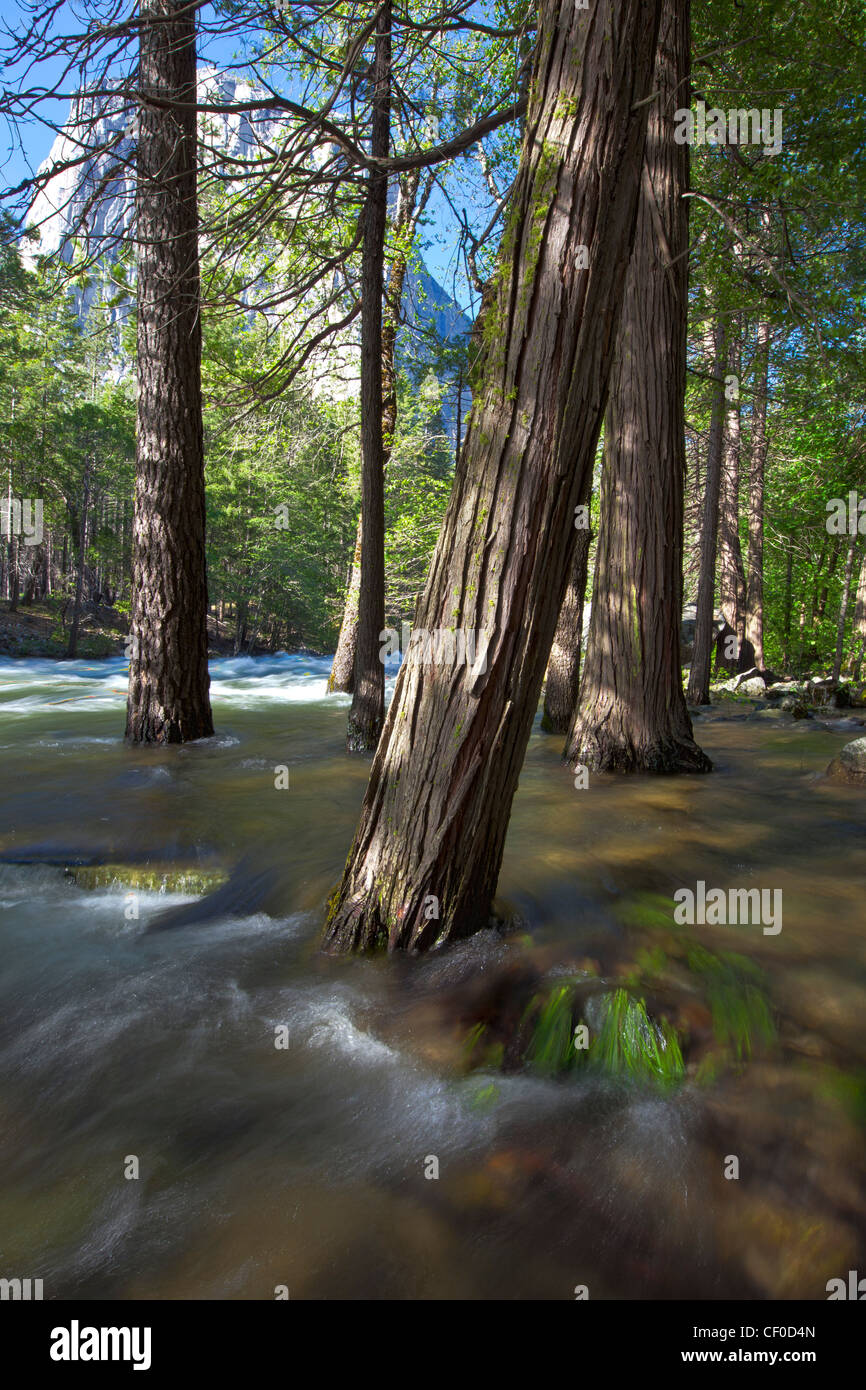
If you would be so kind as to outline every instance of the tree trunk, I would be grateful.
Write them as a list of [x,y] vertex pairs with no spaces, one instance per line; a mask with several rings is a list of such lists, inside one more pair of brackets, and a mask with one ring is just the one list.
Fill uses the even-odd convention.
[[754,650],[754,664],[762,670],[765,664],[763,635],[763,557],[764,535],[764,485],[767,448],[766,429],[767,407],[767,390],[771,333],[769,322],[761,322],[758,326],[755,375],[755,391],[752,416],[752,433],[749,484],[749,521],[748,576],[746,607],[746,638]]
[[66,656],[70,660],[76,657],[83,589],[84,574],[86,558],[90,509],[91,458],[88,454],[85,464],[82,499],[79,528],[78,554],[71,626]]
[[567,0],[541,0],[533,83],[518,174],[500,256],[494,305],[486,316],[484,357],[457,476],[416,617],[420,629],[475,637],[480,646],[471,665],[462,642],[435,662],[414,642],[400,670],[343,880],[330,901],[324,944],[333,951],[386,946],[419,950],[488,926],[512,804],[573,557],[574,515],[594,461],[633,235],[661,0],[598,0],[590,12]]
[[362,519],[359,514],[357,525],[350,579],[337,646],[327,686],[327,693],[352,693],[354,689],[354,672],[357,641],[358,613],[361,575],[362,531]]
[[[353,698],[347,724],[347,750],[356,752],[376,748],[384,715],[384,665],[380,657],[384,616],[384,509],[383,332],[382,300],[388,185],[387,174],[370,170],[365,201],[362,269],[361,418],[362,462],[362,536]],[[371,141],[371,155],[387,157],[390,149],[391,3],[387,0],[380,9],[375,38],[374,83]]]
[[[719,538],[719,608],[726,622],[736,635],[737,647],[736,656],[722,662],[730,671],[745,670],[754,665],[754,653],[745,636],[746,581],[739,530],[739,505],[741,429],[739,395],[737,390],[736,399],[728,399],[725,417],[720,495]],[[729,347],[727,366],[727,374],[740,378],[740,348],[738,337],[734,337]],[[734,334],[738,333],[738,325],[734,323]]]
[[[397,248],[390,264],[382,328],[382,472],[386,472],[391,457],[397,421],[397,387],[396,344],[406,275],[408,267],[407,248],[419,216],[429,196],[430,185],[419,203],[420,170],[409,174],[401,187],[394,229]],[[328,692],[354,692],[354,671],[357,636],[363,538],[362,520],[359,516],[349,584],[337,647],[327,687]]]
[[850,595],[854,558],[858,537],[856,531],[850,540],[847,554],[844,574],[843,589],[837,626],[837,637],[834,664],[832,675],[835,682],[840,680],[843,657],[845,632]]
[[9,613],[15,613],[18,608],[20,589],[19,554],[19,543],[17,534],[11,531],[8,545],[7,580],[7,589],[9,601]]
[[[589,553],[592,536],[588,528],[578,530],[571,572],[557,623],[546,676],[542,729],[548,732],[565,735],[569,728],[579,693],[583,620]],[[589,495],[582,504],[589,506]]]
[[[142,97],[139,115],[137,190],[138,406],[137,463],[132,570],[132,635],[126,737],[133,742],[177,743],[213,734],[207,663],[207,603],[201,385],[201,336],[196,178],[196,66],[195,11],[180,0],[143,0],[138,72]],[[147,103],[149,95],[173,104],[168,108]]]
[[792,534],[786,538],[786,564],[783,615],[783,670],[788,671],[790,663],[791,629],[793,606],[793,585],[794,539]]
[[673,113],[688,86],[690,59],[689,0],[664,0],[654,80],[658,98],[650,106],[642,189],[605,423],[600,517],[590,626],[583,677],[565,749],[567,759],[597,771],[670,773],[710,771],[710,762],[695,743],[683,693],[680,648],[682,600],[683,498],[686,467],[684,415],[688,281],[688,146],[675,143]]
[[709,704],[710,669],[714,642],[714,600],[725,399],[723,374],[726,357],[725,332],[720,324],[713,331],[713,374],[715,378],[707,458],[700,544],[700,561],[693,652],[688,685],[688,700],[695,705]]
[[860,569],[857,587],[852,637],[852,657],[850,667],[850,674],[854,680],[859,681],[862,661],[866,647],[866,556],[864,556]]

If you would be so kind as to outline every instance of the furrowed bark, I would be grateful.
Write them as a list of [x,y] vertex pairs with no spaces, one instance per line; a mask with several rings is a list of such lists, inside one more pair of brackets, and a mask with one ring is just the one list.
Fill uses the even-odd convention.
[[688,278],[688,146],[674,142],[675,112],[688,90],[690,50],[689,0],[664,0],[654,79],[658,96],[650,108],[640,202],[605,423],[600,517],[589,637],[580,692],[565,750],[566,758],[596,771],[669,773],[710,771],[711,763],[695,743],[682,689],[680,638],[682,599],[683,497],[686,467],[684,415]]
[[749,520],[748,577],[746,607],[746,639],[754,649],[754,665],[764,668],[763,615],[764,486],[767,451],[766,423],[767,415],[767,394],[771,332],[770,324],[762,321],[758,327],[749,483]]
[[[347,750],[364,751],[376,748],[384,716],[384,665],[380,658],[381,635],[384,625],[384,458],[382,340],[382,303],[388,184],[387,174],[370,170],[365,204],[362,266],[361,419],[362,455],[362,535],[353,696],[347,727]],[[387,157],[390,148],[391,4],[386,2],[381,8],[376,30],[371,151],[374,157]]]
[[[737,637],[737,656],[721,663],[731,670],[745,670],[754,665],[754,653],[745,640],[745,609],[746,581],[739,530],[739,502],[741,425],[739,395],[734,399],[729,399],[726,405],[720,491],[719,543],[719,608],[725,620]],[[729,346],[727,369],[728,375],[740,376],[740,347],[737,335]],[[740,331],[735,323],[734,334]]]
[[[578,530],[571,572],[557,623],[546,676],[542,729],[546,732],[565,735],[568,731],[579,692],[580,678],[583,622],[589,553],[592,537],[589,528]],[[589,505],[589,495],[583,503]]]
[[576,8],[572,0],[542,0],[534,76],[518,176],[500,258],[494,302],[486,318],[483,363],[461,462],[416,618],[416,629],[476,633],[480,644],[474,661],[426,661],[427,650],[413,644],[400,670],[345,873],[329,905],[324,944],[336,952],[378,946],[419,950],[488,926],[511,807],[573,556],[575,507],[584,493],[599,434],[634,227],[660,6],[643,0],[597,0],[590,11]]
[[849,670],[851,677],[855,680],[860,680],[860,671],[864,653],[866,649],[866,554],[861,563],[858,579],[853,624],[852,641],[852,653]]
[[327,686],[328,693],[352,693],[354,689],[354,668],[357,643],[358,612],[361,577],[361,555],[363,540],[362,519],[359,515],[357,524],[351,571],[337,646]]
[[715,378],[705,477],[705,488],[700,543],[700,560],[693,653],[688,685],[688,700],[695,705],[710,704],[709,685],[714,636],[714,602],[725,397],[723,375],[726,356],[725,333],[723,327],[717,324],[713,332],[713,374]]
[[[130,662],[126,736],[131,742],[176,743],[213,734],[207,663],[207,603],[201,385],[201,341],[196,174],[196,57],[194,12],[177,0],[145,0],[140,38],[139,76],[142,95],[139,118],[136,214],[138,249],[137,288],[138,417]],[[148,94],[175,103],[169,108],[148,105]]]
[[851,588],[854,560],[858,537],[856,533],[851,538],[848,549],[844,573],[843,588],[837,625],[837,638],[832,676],[836,683],[840,680],[843,658],[845,633]]
[[[407,247],[428,198],[431,186],[429,182],[419,201],[420,173],[408,174],[401,188],[394,228],[397,247],[390,262],[382,327],[382,467],[385,474],[392,454],[398,412],[396,346],[405,281],[408,268]],[[328,683],[328,692],[353,693],[363,537],[361,520],[359,516],[349,585],[337,647]]]

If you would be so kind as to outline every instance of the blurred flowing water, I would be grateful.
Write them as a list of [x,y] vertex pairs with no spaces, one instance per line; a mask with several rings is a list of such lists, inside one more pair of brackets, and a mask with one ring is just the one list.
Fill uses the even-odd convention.
[[[567,1298],[584,1284],[592,1297],[825,1297],[826,1280],[866,1266],[863,1133],[866,1122],[866,819],[861,794],[820,776],[841,745],[862,731],[852,723],[756,721],[746,708],[714,709],[696,721],[696,735],[718,766],[713,776],[688,780],[596,779],[581,793],[560,760],[560,742],[534,730],[512,816],[500,892],[521,928],[505,938],[491,931],[423,960],[329,960],[317,953],[323,903],[345,863],[370,764],[343,751],[347,697],[325,697],[328,659],[287,655],[212,663],[215,738],[186,748],[129,750],[122,741],[126,681],[122,662],[0,661],[0,911],[0,1276],[43,1278],[46,1298],[272,1298],[280,1285],[294,1298]],[[626,970],[644,941],[628,905],[665,901],[697,880],[783,890],[784,926],[776,937],[753,925],[690,929],[705,946],[739,952],[763,970],[779,1042],[715,1076],[665,1092],[577,1071],[567,1079],[460,1069],[453,999],[519,964],[553,980],[583,959]],[[134,917],[129,885],[78,886],[63,866],[98,863],[217,868],[234,875],[229,911],[160,932],[147,930],[164,912],[196,900],[164,892],[139,892]],[[289,767],[289,790],[275,790],[275,767]],[[727,1156],[739,1157],[740,1179],[724,1178]],[[133,1155],[141,1176],[125,1178]]]

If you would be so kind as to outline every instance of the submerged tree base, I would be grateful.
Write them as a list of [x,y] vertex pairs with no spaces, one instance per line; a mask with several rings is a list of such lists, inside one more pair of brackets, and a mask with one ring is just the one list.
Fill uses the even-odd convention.
[[347,722],[347,729],[346,744],[348,752],[374,752],[378,744],[382,725],[382,720],[364,720],[350,712]]
[[710,773],[713,769],[713,762],[691,738],[673,736],[642,744],[638,744],[627,738],[615,741],[601,733],[583,741],[574,740],[568,753],[568,760],[597,773],[648,773],[658,775],[697,774]]

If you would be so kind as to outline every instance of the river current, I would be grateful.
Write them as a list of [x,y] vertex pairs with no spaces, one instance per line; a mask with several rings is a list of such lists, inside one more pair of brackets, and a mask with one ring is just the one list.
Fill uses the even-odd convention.
[[[343,750],[348,698],[325,696],[329,659],[285,654],[212,663],[215,738],[177,749],[130,749],[123,744],[124,662],[0,661],[0,1276],[42,1278],[47,1298],[359,1298],[599,1298],[826,1298],[826,1281],[866,1267],[866,912],[866,819],[861,793],[823,778],[828,761],[863,728],[852,719],[759,717],[751,704],[717,705],[695,720],[696,736],[717,766],[707,778],[594,780],[580,792],[560,758],[561,742],[534,728],[510,825],[499,895],[513,925],[421,959],[327,960],[318,951],[323,904],[345,863],[370,763]],[[472,1019],[521,975],[544,987],[583,972],[613,981],[654,970],[658,997],[693,1040],[681,1084],[667,1088],[587,1067],[554,1077],[526,1068],[466,1067],[465,1038]],[[773,1030],[720,1049],[713,988],[683,974],[681,941],[664,916],[677,888],[698,883],[780,891],[783,929],[770,935],[754,924],[686,926],[690,943],[752,971]],[[112,880],[112,864],[134,872]]]

